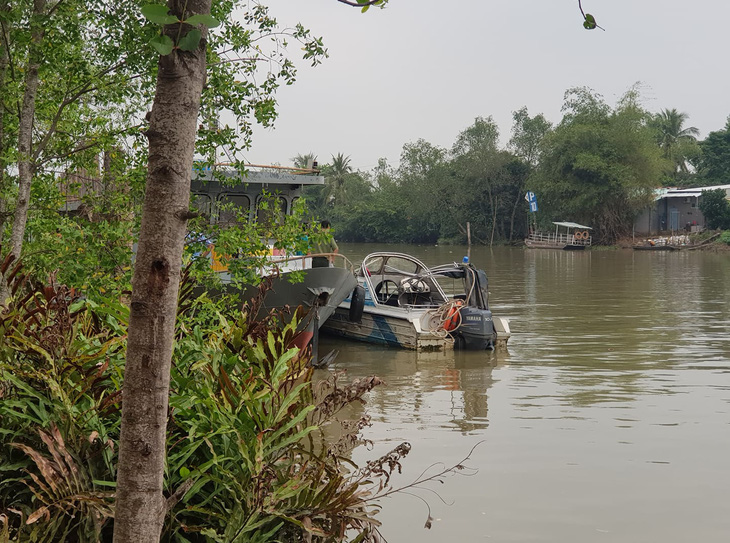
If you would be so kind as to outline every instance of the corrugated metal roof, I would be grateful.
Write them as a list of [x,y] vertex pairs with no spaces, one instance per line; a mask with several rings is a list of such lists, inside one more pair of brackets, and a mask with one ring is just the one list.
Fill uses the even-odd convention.
[[561,226],[571,228],[586,229],[588,229],[592,230],[592,227],[587,226],[578,224],[573,222],[553,222],[554,225]]
[[726,191],[730,190],[730,184],[723,185],[699,187],[694,187],[685,189],[673,188],[660,188],[655,191],[655,200],[658,200],[667,198],[690,197],[697,197],[701,196],[703,192],[711,190],[722,189]]

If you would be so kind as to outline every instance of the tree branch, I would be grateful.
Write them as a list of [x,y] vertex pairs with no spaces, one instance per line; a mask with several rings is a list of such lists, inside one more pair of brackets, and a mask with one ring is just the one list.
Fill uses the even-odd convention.
[[53,14],[53,12],[66,0],[58,0],[55,5],[48,10],[47,16],[49,16]]
[[[76,92],[63,100],[54,116],[50,126],[48,130],[38,144],[32,156],[34,161],[36,161],[47,145],[54,134],[57,126],[66,107],[75,102],[83,95],[98,89],[99,87],[91,86],[93,78],[77,88]],[[126,62],[123,61],[109,67],[98,74],[94,77],[101,77],[115,70]]]
[[362,3],[355,1],[354,2],[349,0],[337,0],[338,2],[354,7],[364,7],[373,5],[382,2],[382,0],[371,0],[367,2],[362,2]]
[[[77,147],[64,154],[49,156],[45,158],[37,163],[39,166],[55,160],[62,160],[82,151],[101,145],[99,140],[92,140],[91,142]],[[110,133],[104,135],[108,136],[114,136],[125,133],[128,129],[120,130]],[[139,125],[136,127],[131,128],[139,128],[143,125]]]
[[0,27],[2,30],[2,38],[4,46],[4,54],[7,59],[7,65],[10,69],[11,77],[14,82],[16,79],[14,65],[12,58],[10,54],[10,44],[8,38],[8,32],[4,21],[0,21]]

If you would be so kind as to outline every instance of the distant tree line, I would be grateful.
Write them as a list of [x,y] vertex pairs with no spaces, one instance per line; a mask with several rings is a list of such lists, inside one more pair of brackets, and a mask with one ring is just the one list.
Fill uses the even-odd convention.
[[[352,170],[351,158],[339,152],[321,168],[327,184],[306,189],[306,195],[311,214],[331,220],[339,240],[361,242],[465,243],[469,223],[473,242],[490,245],[521,242],[530,227],[548,227],[552,220],[568,220],[591,225],[598,243],[610,244],[631,233],[635,217],[652,203],[655,189],[662,186],[687,187],[730,183],[730,120],[722,130],[710,133],[704,141],[697,141],[698,129],[686,126],[687,115],[674,109],[664,109],[655,115],[642,106],[639,85],[630,88],[612,107],[599,94],[585,87],[571,88],[565,94],[561,120],[555,127],[541,114],[530,116],[526,107],[514,112],[511,133],[506,148],[500,148],[498,127],[492,117],[479,117],[458,135],[449,150],[420,139],[404,145],[397,168],[383,160],[370,172]],[[529,189],[537,194],[539,211],[530,217],[524,196]],[[294,162],[302,165],[317,158],[312,153],[295,157]]]

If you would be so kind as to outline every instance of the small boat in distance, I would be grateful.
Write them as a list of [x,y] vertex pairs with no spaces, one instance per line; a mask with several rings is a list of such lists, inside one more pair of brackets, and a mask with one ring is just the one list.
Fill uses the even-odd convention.
[[[410,255],[392,252],[376,252],[367,256],[357,272],[358,286],[350,297],[344,300],[324,324],[321,330],[337,335],[366,342],[420,350],[441,350],[451,348],[471,350],[483,350],[506,346],[510,333],[507,319],[492,316],[488,303],[487,277],[485,271],[477,269],[467,261],[430,268]],[[459,283],[459,292],[448,295],[441,283],[450,279]]]
[[556,225],[556,229],[554,233],[546,233],[534,231],[529,233],[525,241],[525,245],[529,248],[540,248],[570,250],[584,250],[591,246],[592,238],[590,234],[591,227],[571,222],[552,222]]
[[661,236],[647,239],[641,244],[633,245],[633,250],[652,251],[677,251],[681,249],[690,247],[693,243],[689,235],[673,235],[669,236]]

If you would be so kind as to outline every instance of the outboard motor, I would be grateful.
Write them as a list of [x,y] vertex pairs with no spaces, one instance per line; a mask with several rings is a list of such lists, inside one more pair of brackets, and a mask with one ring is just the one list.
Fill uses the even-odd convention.
[[459,265],[464,270],[464,280],[467,298],[465,304],[460,309],[460,324],[454,333],[455,349],[476,350],[493,349],[497,335],[493,325],[492,314],[488,307],[488,285],[486,273],[482,270],[478,270],[471,264],[466,262]]
[[492,312],[488,309],[481,309],[463,305],[460,309],[460,316],[461,320],[458,328],[454,333],[455,342],[454,349],[475,350],[484,350],[494,348],[494,343],[496,336],[492,319]]

